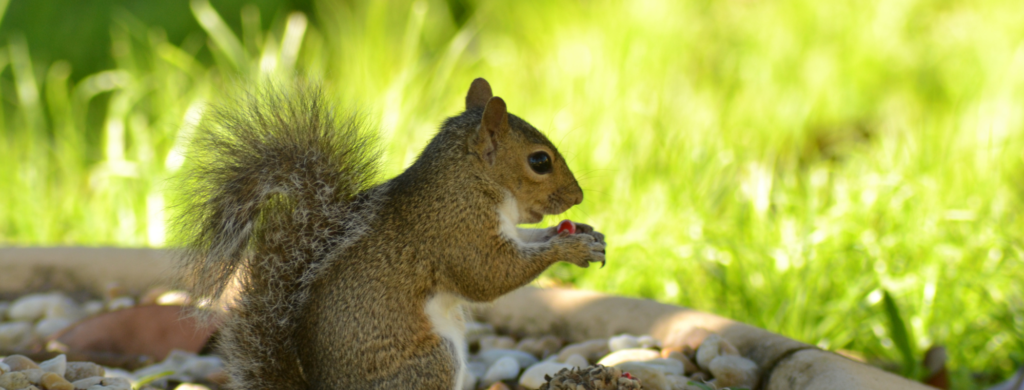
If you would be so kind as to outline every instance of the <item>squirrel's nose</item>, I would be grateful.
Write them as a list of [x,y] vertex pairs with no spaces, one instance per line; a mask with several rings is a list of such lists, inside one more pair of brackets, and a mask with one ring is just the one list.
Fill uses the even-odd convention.
[[570,200],[572,203],[572,205],[578,205],[582,202],[583,198],[583,193],[581,189],[574,194]]

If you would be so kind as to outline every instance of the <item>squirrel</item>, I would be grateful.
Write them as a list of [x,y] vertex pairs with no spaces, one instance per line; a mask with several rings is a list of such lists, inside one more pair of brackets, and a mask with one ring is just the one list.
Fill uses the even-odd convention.
[[605,260],[605,236],[586,224],[577,224],[575,235],[552,228],[524,229],[515,225],[540,222],[544,215],[560,214],[583,200],[583,192],[562,155],[541,132],[510,112],[483,78],[472,81],[462,114],[448,118],[412,165],[396,177],[376,185],[380,151],[358,117],[336,118],[317,86],[302,85],[288,90],[264,89],[240,99],[235,107],[216,107],[198,127],[190,145],[179,186],[182,199],[175,222],[182,251],[181,273],[195,297],[219,300],[237,283],[237,294],[218,335],[217,347],[225,355],[230,389],[385,389],[462,390],[466,384],[465,302],[489,302],[528,283],[555,262],[564,261],[583,267]]

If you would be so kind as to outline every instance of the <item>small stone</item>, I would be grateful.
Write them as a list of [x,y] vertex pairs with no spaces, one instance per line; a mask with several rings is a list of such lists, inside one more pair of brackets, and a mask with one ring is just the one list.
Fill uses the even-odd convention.
[[524,373],[520,376],[519,383],[521,386],[531,390],[537,389],[546,383],[545,375],[552,376],[563,369],[571,369],[572,367],[567,364],[555,362],[541,362],[526,369]]
[[515,349],[530,353],[540,358],[545,358],[553,354],[557,353],[564,343],[562,339],[558,337],[550,335],[546,335],[538,338],[524,338],[516,345]]
[[528,367],[537,363],[538,359],[531,354],[522,351],[503,349],[494,349],[481,352],[474,357],[485,364],[489,367],[503,357],[511,357],[516,360],[520,367]]
[[55,373],[51,372],[47,372],[42,378],[40,385],[46,390],[73,390],[75,389],[74,385],[73,385],[61,376]]
[[103,367],[97,364],[90,362],[67,362],[65,373],[64,375],[67,380],[73,382],[88,378],[101,377],[101,378],[105,375],[105,371]]
[[610,352],[608,348],[608,341],[605,339],[596,339],[587,341],[579,343],[571,344],[565,347],[559,352],[557,361],[564,362],[568,357],[578,353],[589,361],[597,361]]
[[696,363],[702,368],[707,369],[711,361],[716,357],[723,355],[728,355],[739,356],[738,350],[727,341],[723,339],[717,334],[711,334],[705,338],[698,349],[696,355]]
[[43,376],[47,373],[41,369],[36,368],[32,369],[28,369],[19,371],[17,371],[25,375],[26,379],[30,382],[34,384],[40,384]]
[[678,375],[684,375],[685,369],[684,364],[680,361],[674,359],[658,358],[645,361],[643,363],[661,368],[665,374]]
[[471,373],[475,378],[479,378],[483,377],[486,372],[489,366],[485,363],[477,361],[471,361],[466,363],[467,372]]
[[35,336],[41,339],[44,339],[70,326],[74,321],[67,318],[46,318],[37,323],[34,329]]
[[513,338],[506,336],[500,336],[489,335],[479,338],[480,352],[495,349],[512,349],[516,347],[516,343]]
[[128,308],[135,306],[135,302],[133,298],[129,297],[119,297],[110,300],[107,304],[107,311],[113,311]]
[[162,294],[155,300],[158,305],[185,305],[189,300],[189,296],[186,292],[178,290],[171,290],[173,291],[168,291]]
[[706,382],[712,379],[712,376],[708,373],[702,371],[698,371],[688,376],[690,377],[692,381],[701,382]]
[[4,364],[1,360],[0,363],[0,375],[11,371],[11,367],[5,363]]
[[653,337],[649,335],[642,335],[637,338],[638,343],[639,343],[641,348],[658,348],[662,345],[658,340]]
[[32,383],[25,377],[27,376],[20,372],[8,372],[0,376],[0,388],[9,389],[22,389],[31,385]]
[[109,390],[131,390],[131,384],[129,380],[125,378],[119,377],[107,377],[102,379],[101,384],[103,386]]
[[566,359],[565,364],[578,368],[585,368],[589,366],[589,362],[581,355],[575,354]]
[[29,358],[25,356],[21,355],[10,355],[3,359],[3,363],[7,364],[10,367],[11,371],[20,371],[28,369],[38,369],[39,367],[36,363]]
[[496,382],[504,380],[514,379],[519,375],[520,365],[514,357],[509,356],[505,356],[496,361],[494,364],[489,367],[487,371],[481,379],[481,385],[488,386]]
[[72,322],[76,321],[84,315],[78,305],[68,297],[62,295],[58,295],[59,298],[54,298],[46,309],[43,318],[46,319],[66,319]]
[[622,362],[641,362],[660,358],[660,353],[656,351],[648,349],[625,349],[614,352],[606,356],[596,363],[607,366],[615,366]]
[[21,349],[32,341],[33,324],[30,322],[9,322],[5,323],[0,323],[0,347],[7,349]]
[[55,373],[63,378],[65,376],[67,367],[67,360],[65,355],[61,354],[51,359],[38,363],[41,369],[47,372]]
[[25,295],[12,302],[7,311],[7,316],[14,321],[20,321],[33,322],[43,317],[50,306],[58,302],[63,301],[66,297],[58,293],[50,293],[48,294],[31,294]]
[[87,302],[82,305],[82,311],[84,316],[92,316],[100,313],[104,311],[105,307],[104,302],[97,300],[93,300]]
[[85,378],[73,381],[72,380],[72,385],[77,389],[86,389],[92,386],[101,386],[101,383],[104,378],[101,376],[95,376],[93,377]]
[[178,390],[211,390],[207,387],[199,384],[191,383],[182,383],[173,389]]
[[696,372],[700,370],[698,366],[691,360],[685,356],[682,352],[676,351],[662,350],[662,357],[664,358],[677,360],[683,363],[684,369],[684,374],[688,375],[692,373]]
[[741,356],[727,355],[723,355],[717,357],[710,362],[709,366],[709,370],[714,377],[720,387],[751,387],[755,384],[756,378],[757,365],[752,361]]
[[608,339],[608,346],[610,351],[614,352],[627,349],[633,349],[640,348],[640,344],[636,336],[631,335],[627,334],[621,334],[623,335],[614,336]]
[[624,362],[615,366],[623,371],[629,373],[641,381],[644,390],[672,390],[664,372],[658,367],[639,362]]

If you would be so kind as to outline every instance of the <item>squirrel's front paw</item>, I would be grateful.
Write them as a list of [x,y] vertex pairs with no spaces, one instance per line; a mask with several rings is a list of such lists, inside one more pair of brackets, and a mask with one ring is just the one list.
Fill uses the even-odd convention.
[[603,241],[603,234],[599,242],[597,237],[589,233],[578,234],[559,234],[556,239],[570,248],[570,254],[564,260],[572,263],[583,268],[588,268],[590,263],[599,262],[604,266],[605,262],[605,245]]

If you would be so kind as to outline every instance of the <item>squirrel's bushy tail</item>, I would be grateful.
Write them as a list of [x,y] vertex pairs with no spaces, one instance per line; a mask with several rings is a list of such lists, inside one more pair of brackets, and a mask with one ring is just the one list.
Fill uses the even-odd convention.
[[221,328],[219,347],[226,356],[233,389],[269,388],[296,389],[308,387],[301,370],[293,337],[298,317],[307,298],[308,287],[328,260],[328,254],[361,234],[372,215],[354,215],[369,212],[367,207],[357,207],[357,195],[371,186],[377,177],[378,152],[374,137],[367,133],[356,116],[337,121],[317,87],[301,86],[290,89],[266,88],[248,94],[233,104],[208,110],[192,141],[185,169],[180,176],[176,226],[177,239],[183,248],[183,277],[196,297],[218,301],[233,282],[239,287],[226,323]]

